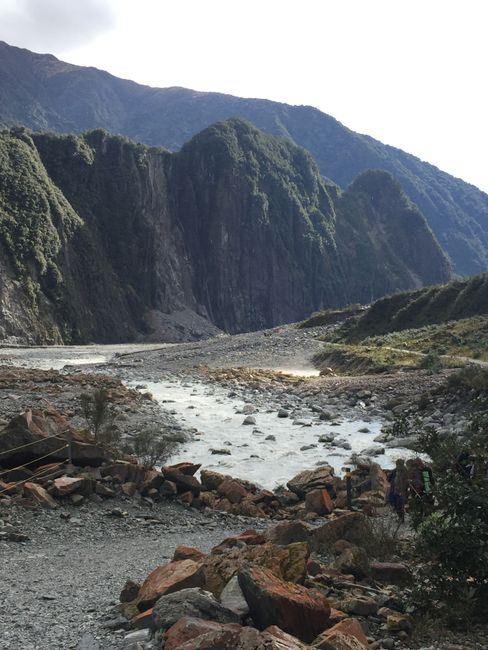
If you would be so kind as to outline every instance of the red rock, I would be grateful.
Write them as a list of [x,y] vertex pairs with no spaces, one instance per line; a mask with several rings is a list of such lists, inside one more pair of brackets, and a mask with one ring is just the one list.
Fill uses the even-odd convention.
[[350,542],[360,544],[364,537],[365,521],[365,516],[359,512],[349,512],[343,514],[336,518],[327,520],[324,524],[313,529],[310,537],[310,541],[313,548],[318,549],[322,547],[329,548],[339,539],[344,539]]
[[146,471],[143,482],[140,487],[140,491],[142,495],[146,495],[152,490],[158,490],[164,483],[165,479],[162,473],[154,469],[151,469]]
[[131,622],[133,627],[136,629],[145,629],[147,628],[152,629],[156,629],[157,625],[153,613],[153,609],[151,608],[134,617]]
[[314,577],[318,575],[322,572],[322,565],[317,560],[309,559],[307,562],[307,571],[308,575]]
[[30,482],[25,482],[24,485],[24,491],[27,495],[32,496],[35,500],[43,505],[53,509],[57,508],[58,504],[48,492],[44,488],[37,484]]
[[300,498],[304,498],[307,493],[317,489],[326,489],[328,485],[333,485],[333,479],[334,471],[332,467],[327,464],[315,469],[302,471],[287,483],[287,487],[293,492],[297,494]]
[[202,464],[196,464],[188,462],[182,462],[169,466],[170,469],[180,470],[179,471],[188,476],[193,476],[200,468]]
[[319,515],[327,515],[332,513],[334,509],[334,504],[327,490],[323,489],[324,490],[314,490],[306,494],[305,501],[307,511],[316,513]]
[[229,477],[220,473],[210,470],[203,469],[200,474],[202,485],[206,491],[212,491],[217,490],[220,484]]
[[172,482],[176,485],[178,493],[184,493],[190,490],[195,496],[199,496],[202,487],[199,481],[193,476],[188,476],[178,469],[169,466],[163,468],[164,479]]
[[340,610],[331,607],[331,611],[329,620],[330,628],[345,619],[349,618],[348,614]]
[[365,649],[369,648],[369,643],[359,621],[352,618],[346,618],[329,629],[321,633],[313,644],[319,648],[323,648],[328,649],[327,643],[331,644],[338,635],[343,635],[347,637],[354,637]]
[[219,495],[228,499],[232,503],[240,503],[248,494],[248,493],[244,486],[237,481],[230,479],[226,479],[219,485],[217,491]]
[[78,478],[65,476],[59,477],[61,478],[56,478],[53,483],[55,491],[59,496],[66,496],[74,492],[82,487],[84,480],[83,478]]
[[138,607],[141,612],[151,607],[160,596],[174,592],[184,588],[193,587],[202,587],[204,583],[202,565],[192,560],[181,560],[158,567],[150,573],[142,585],[138,597]]
[[224,624],[191,617],[183,617],[167,630],[164,634],[165,641],[164,650],[175,650],[179,649],[181,645],[191,640],[210,632],[220,632],[223,630],[240,631],[241,626],[237,624]]
[[284,546],[297,542],[307,542],[309,538],[310,530],[307,525],[300,521],[283,521],[267,529],[264,533],[265,538],[277,545]]
[[221,553],[226,549],[243,544],[250,545],[257,545],[264,544],[266,541],[265,537],[261,534],[256,532],[254,529],[251,529],[225,539],[217,546],[212,549],[212,554],[217,554]]
[[242,627],[239,629],[231,629],[229,624],[219,631],[208,632],[184,643],[178,647],[178,650],[274,650],[272,646],[266,645],[260,633],[255,629],[251,627]]
[[173,557],[173,561],[176,561],[190,559],[196,561],[198,561],[206,557],[206,554],[200,550],[196,548],[181,545],[176,548]]
[[388,479],[384,470],[376,463],[372,463],[369,469],[369,473],[371,482],[371,491],[376,492],[381,492],[384,498],[389,491],[390,485]]
[[330,614],[330,605],[323,594],[296,584],[286,582],[276,577],[271,571],[257,567],[239,572],[239,584],[249,605],[251,616],[259,629],[264,629],[270,625],[276,625],[286,632],[295,636],[302,641],[310,642],[321,632],[326,628],[328,618]]
[[129,482],[133,482],[139,485],[144,479],[146,471],[141,465],[135,464],[127,461],[119,460],[117,462],[100,468],[101,476],[104,477],[106,476],[115,477],[119,479],[121,483]]
[[193,492],[191,491],[187,491],[180,494],[179,497],[180,502],[187,505],[192,505],[195,497]]
[[97,482],[95,490],[95,493],[102,497],[111,498],[115,497],[116,496],[116,492],[110,488],[103,484]]
[[177,495],[177,489],[176,484],[170,481],[165,480],[159,489],[159,492],[161,496],[168,497],[172,497]]

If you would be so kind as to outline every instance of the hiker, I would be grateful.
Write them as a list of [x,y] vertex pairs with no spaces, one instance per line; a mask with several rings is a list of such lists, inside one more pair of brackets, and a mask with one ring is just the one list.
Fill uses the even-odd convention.
[[390,488],[388,499],[389,503],[394,509],[400,521],[403,522],[405,517],[405,506],[407,498],[408,484],[408,477],[406,465],[403,459],[398,459],[396,462],[396,466],[389,476]]
[[474,458],[472,454],[468,451],[463,451],[458,456],[455,464],[455,468],[458,473],[465,479],[470,479],[474,478],[475,472]]
[[419,512],[424,513],[429,511],[434,502],[433,493],[433,476],[431,468],[419,458],[407,460],[406,464],[408,480],[409,509]]

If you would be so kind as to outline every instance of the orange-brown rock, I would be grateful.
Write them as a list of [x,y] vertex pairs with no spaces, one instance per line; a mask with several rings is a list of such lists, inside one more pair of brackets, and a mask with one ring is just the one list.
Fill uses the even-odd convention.
[[267,541],[264,536],[253,529],[250,529],[243,532],[224,539],[221,543],[212,549],[212,554],[217,554],[221,553],[226,549],[236,546],[242,546],[242,544],[251,545],[258,545],[263,544]]
[[132,497],[134,496],[137,491],[137,484],[133,482],[127,482],[122,484],[121,488],[122,492],[125,496]]
[[344,539],[354,544],[360,544],[364,537],[365,523],[365,516],[359,512],[349,512],[328,520],[323,524],[312,530],[310,538],[310,542],[313,548],[318,549],[322,547],[329,548],[339,539]]
[[179,471],[188,476],[193,476],[200,468],[202,464],[197,464],[189,462],[181,462],[167,467],[170,469],[175,469]]
[[225,479],[218,487],[217,491],[219,495],[228,499],[231,503],[236,504],[240,503],[248,494],[247,490],[238,481],[230,479]]
[[203,469],[200,474],[202,485],[205,491],[216,491],[221,483],[229,477],[220,473],[211,470]]
[[370,566],[373,579],[386,584],[391,584],[403,586],[410,583],[412,579],[412,573],[406,565],[399,563],[381,562],[373,561]]
[[101,467],[100,472],[103,477],[108,476],[118,478],[121,483],[129,482],[133,482],[139,485],[144,479],[146,472],[145,468],[141,465],[122,460],[117,460],[115,463]]
[[285,522],[280,522],[264,531],[264,535],[267,540],[276,544],[285,546],[292,543],[299,542],[307,542],[311,531],[307,525],[300,521],[283,521]]
[[178,650],[182,644],[210,632],[220,632],[224,630],[240,631],[241,626],[234,623],[224,624],[192,617],[183,617],[167,630],[164,634],[165,641],[164,650]]
[[173,557],[173,561],[176,561],[190,559],[198,562],[199,561],[206,557],[206,554],[200,550],[196,548],[180,545],[175,550]]
[[256,629],[249,627],[232,628],[227,625],[218,630],[201,635],[182,644],[178,648],[178,650],[269,650],[262,640],[262,636]]
[[150,490],[157,490],[164,484],[165,478],[162,473],[154,469],[150,469],[146,471],[143,482],[140,486],[140,490],[141,494],[146,495],[148,494]]
[[250,608],[251,616],[259,629],[264,629],[270,625],[276,625],[286,632],[295,636],[302,641],[310,642],[326,628],[328,618],[330,614],[330,605],[323,594],[296,584],[283,581],[269,570],[255,567],[239,572],[239,583]]
[[[342,647],[346,648],[356,648],[364,650],[369,649],[369,643],[361,625],[357,619],[350,618],[346,618],[329,629],[321,633],[318,638],[314,641],[314,647],[323,650],[342,650]],[[349,645],[345,645],[343,637],[347,638]],[[351,638],[355,639],[357,643],[351,642]]]
[[57,494],[60,496],[66,496],[76,491],[82,487],[84,480],[83,478],[75,477],[61,476],[63,477],[56,478],[53,483],[55,492]]
[[184,474],[182,471],[174,467],[169,466],[163,468],[163,472],[165,479],[172,482],[176,485],[178,493],[184,493],[190,490],[195,496],[199,496],[202,486],[196,477]]
[[329,486],[333,486],[334,469],[330,465],[326,464],[318,468],[311,470],[306,470],[301,472],[290,480],[287,484],[287,487],[301,498],[304,498],[307,493],[317,489],[325,489]]
[[266,650],[305,650],[310,647],[295,637],[283,631],[282,629],[275,625],[271,625],[264,630],[262,637],[266,644]]
[[306,510],[309,512],[313,512],[319,515],[327,515],[332,513],[334,509],[334,504],[327,490],[322,489],[320,490],[314,490],[306,494],[305,498]]
[[54,509],[58,507],[58,504],[48,492],[44,488],[39,485],[35,483],[30,482],[26,482],[23,486],[25,495],[33,497],[35,501],[39,503],[44,506]]
[[134,617],[131,622],[132,626],[136,629],[143,629],[147,628],[152,629],[156,629],[156,624],[152,608],[144,611]]
[[144,611],[152,606],[160,596],[174,592],[184,588],[193,587],[201,587],[204,583],[204,576],[201,563],[190,560],[181,560],[158,567],[151,572],[142,585],[138,595],[138,607],[140,611]]

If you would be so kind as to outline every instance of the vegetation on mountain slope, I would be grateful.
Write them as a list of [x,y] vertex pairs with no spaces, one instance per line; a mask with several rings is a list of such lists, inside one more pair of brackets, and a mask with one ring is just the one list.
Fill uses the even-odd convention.
[[249,120],[260,129],[272,134],[285,137],[308,150],[317,162],[322,175],[345,188],[361,173],[369,169],[383,169],[389,171],[423,213],[443,249],[449,253],[458,274],[471,275],[488,269],[488,196],[471,185],[449,175],[409,154],[349,130],[333,118],[311,107],[287,105],[264,100],[246,99],[215,93],[201,93],[181,88],[156,89],[120,79],[100,70],[69,65],[50,55],[41,55],[0,43],[0,125],[10,126],[20,122],[34,129],[49,129],[64,132],[80,132],[86,129],[100,127],[116,133],[121,133],[150,145],[160,145],[177,150],[194,135],[215,122],[237,116]]

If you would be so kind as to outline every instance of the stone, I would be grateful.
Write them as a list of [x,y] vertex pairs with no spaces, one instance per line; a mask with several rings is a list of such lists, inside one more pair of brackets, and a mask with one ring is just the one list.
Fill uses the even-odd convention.
[[247,627],[223,625],[220,630],[216,630],[199,636],[180,645],[178,650],[268,650],[263,641],[260,633],[255,629],[251,627]]
[[221,594],[220,599],[221,604],[226,608],[236,613],[239,618],[243,619],[248,615],[250,610],[239,584],[237,575],[235,575],[225,586]]
[[130,646],[134,645],[138,643],[143,643],[150,640],[151,634],[150,629],[142,629],[131,632],[124,637],[123,642],[123,647],[126,648]]
[[278,413],[277,414],[278,418],[288,418],[290,415],[289,411],[288,411],[285,409],[279,409]]
[[320,467],[312,470],[306,470],[301,472],[294,477],[287,483],[287,487],[301,498],[304,498],[307,493],[317,489],[325,489],[329,486],[333,486],[333,480],[334,470],[330,465],[325,464]]
[[323,489],[321,490],[317,489],[307,493],[305,499],[306,510],[309,512],[314,512],[319,515],[328,515],[332,513],[334,509],[334,504],[327,490]]
[[140,588],[139,584],[131,580],[127,580],[123,587],[119,597],[120,602],[123,603],[130,602],[136,599],[139,593]]
[[189,560],[199,561],[206,557],[206,554],[200,550],[196,548],[179,545],[175,550],[172,560],[175,561],[191,559]]
[[173,497],[177,495],[177,488],[175,483],[171,481],[165,480],[162,484],[159,489],[159,493],[161,497],[165,497],[168,498]]
[[66,496],[71,494],[82,487],[84,480],[83,478],[78,478],[65,476],[61,476],[63,477],[56,478],[53,482],[55,493],[60,496]]
[[369,575],[370,571],[370,563],[368,555],[362,547],[352,546],[344,549],[339,557],[334,561],[334,566],[343,573],[353,575],[355,578],[362,579]]
[[386,624],[388,631],[393,632],[399,632],[401,631],[410,632],[412,628],[412,620],[409,615],[398,612],[395,612],[388,615],[386,620]]
[[204,576],[201,563],[190,560],[181,560],[160,566],[153,570],[145,580],[142,585],[138,595],[138,608],[142,611],[151,607],[160,596],[174,592],[186,588],[203,586],[204,582]]
[[310,534],[310,528],[304,523],[300,521],[284,521],[278,523],[264,531],[265,538],[271,542],[278,545],[283,546],[296,542],[307,542]]
[[165,650],[177,650],[186,642],[201,636],[210,632],[221,632],[223,629],[240,630],[241,626],[234,623],[226,624],[219,623],[212,621],[185,616],[179,620],[164,633],[165,642],[164,647]]
[[161,596],[154,606],[153,612],[158,629],[166,630],[173,625],[183,617],[190,617],[210,620],[220,623],[239,623],[239,618],[235,613],[221,605],[212,594],[199,588],[187,588],[179,591]]
[[235,480],[229,479],[225,479],[219,486],[217,490],[218,494],[228,499],[232,503],[240,503],[248,494],[248,493],[244,486]]
[[249,545],[260,545],[265,543],[266,541],[265,537],[252,528],[241,533],[226,538],[218,545],[212,549],[212,554],[217,554],[221,553],[225,550],[236,546]]
[[197,471],[201,468],[201,464],[197,464],[185,461],[169,466],[168,465],[169,469],[173,469],[177,470],[186,475],[191,476],[195,475]]
[[199,496],[202,487],[199,481],[193,476],[186,475],[180,470],[174,467],[169,466],[163,468],[164,479],[173,482],[176,486],[178,493],[182,493],[190,491],[196,496]]
[[251,616],[256,625],[260,629],[264,629],[270,625],[276,625],[286,632],[295,636],[302,641],[310,642],[321,632],[325,629],[330,612],[330,606],[325,596],[321,593],[293,583],[286,582],[275,576],[271,571],[257,567],[239,572],[239,584],[249,605]]
[[310,538],[310,542],[313,548],[317,550],[330,548],[334,543],[340,539],[344,539],[354,544],[360,544],[364,537],[365,525],[365,514],[358,512],[347,512],[334,519],[330,519],[320,526],[313,529]]
[[24,489],[24,494],[33,497],[37,502],[46,507],[53,509],[58,508],[59,505],[49,493],[41,486],[35,483],[30,482],[26,482],[23,487]]
[[342,610],[348,614],[367,617],[376,615],[378,608],[378,603],[372,598],[365,596],[350,596],[340,602]]
[[282,576],[286,581],[291,582],[302,583],[306,577],[307,571],[307,565],[310,553],[308,545],[303,542],[296,542],[285,547],[288,554],[281,563],[281,572]]
[[353,637],[361,644],[362,648],[368,648],[369,644],[367,638],[361,625],[356,619],[350,618],[345,618],[340,622],[320,634],[318,638],[314,642],[314,647],[321,648],[328,648],[327,642],[334,649],[334,639],[339,634],[348,637]]
[[405,565],[401,563],[383,562],[373,561],[370,566],[372,579],[385,584],[391,584],[401,586],[409,585],[412,580],[412,574],[409,568]]
[[77,506],[81,505],[85,500],[85,497],[81,494],[72,494],[68,497],[72,505]]
[[136,493],[138,488],[136,483],[132,482],[127,482],[122,484],[121,489],[122,493],[126,496],[129,497],[133,497]]
[[100,646],[94,637],[89,633],[85,633],[81,638],[75,650],[100,650]]
[[366,650],[370,645],[366,646],[355,637],[351,635],[338,632],[333,637],[322,639],[319,637],[320,640],[315,644],[315,642],[312,647],[322,650]]
[[149,629],[154,630],[157,628],[154,617],[153,608],[151,608],[141,613],[137,614],[131,621],[133,628],[138,629]]
[[222,482],[230,477],[214,471],[203,469],[200,474],[202,485],[206,491],[212,491],[217,490],[218,487]]
[[154,469],[148,469],[145,474],[144,479],[141,484],[139,490],[142,495],[146,495],[152,490],[157,490],[164,484],[165,478],[162,473]]
[[271,625],[266,628],[262,634],[262,637],[266,644],[266,650],[305,650],[310,647],[295,637],[283,631],[282,629],[275,625]]
[[242,423],[244,425],[256,425],[256,418],[253,416],[249,415],[245,417]]

